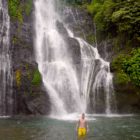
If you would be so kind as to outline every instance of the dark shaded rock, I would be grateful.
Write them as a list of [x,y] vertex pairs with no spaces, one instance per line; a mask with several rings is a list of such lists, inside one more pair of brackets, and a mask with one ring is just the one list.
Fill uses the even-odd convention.
[[65,18],[64,20],[70,30],[72,30],[74,34],[76,37],[80,37],[84,39],[91,44],[93,44],[95,41],[94,31],[94,27],[93,23],[92,18],[87,12],[86,10],[78,8],[70,7],[66,7],[65,6],[64,11],[63,13]]
[[77,39],[70,37],[69,36],[67,30],[64,26],[63,23],[59,22],[57,22],[57,25],[58,31],[62,36],[64,39],[66,43],[66,46],[69,52],[69,56],[70,55],[72,59],[72,63],[76,66],[77,72],[78,76],[79,74],[79,80],[80,78],[80,73],[81,69],[80,71],[81,65],[81,56],[80,45],[78,41],[77,40]]
[[140,95],[136,93],[135,94],[133,90],[130,94],[130,91],[126,93],[118,92],[116,95],[117,103],[118,113],[140,113]]
[[68,33],[66,29],[63,24],[64,23],[62,23],[58,21],[57,21],[56,25],[59,33],[66,37],[68,37]]
[[99,92],[98,97],[96,100],[96,103],[94,103],[93,98],[94,93],[93,92],[92,88],[95,81],[96,76],[100,69],[101,63],[101,61],[97,59],[96,61],[95,59],[94,67],[94,71],[92,79],[92,85],[90,91],[90,100],[88,106],[87,111],[91,113],[98,113],[96,112],[101,113],[105,113],[105,94],[103,84],[101,88],[100,86],[100,92],[99,90],[98,94]]
[[116,96],[117,104],[118,113],[140,113],[140,95],[139,90],[140,90],[139,88],[135,86],[130,83],[124,84],[118,84],[114,82],[114,87]]
[[114,54],[113,46],[112,41],[113,40],[107,40],[105,41],[101,41],[100,44],[99,42],[97,46],[99,53],[103,59],[110,62],[111,61]]
[[67,39],[66,37],[67,46],[68,44],[68,49],[70,52],[71,55],[72,53],[73,62],[76,64],[80,64],[81,60],[81,56],[80,47],[79,43],[76,39],[68,37]]
[[78,64],[80,64],[81,58],[80,44],[79,43],[75,38],[69,37],[67,30],[64,26],[63,23],[62,23],[58,21],[57,20],[57,25],[58,31],[63,37],[66,43],[68,50],[72,56],[71,56],[73,60],[73,63]]
[[[35,63],[30,64],[25,62],[22,62],[20,66],[14,73],[14,86],[15,104],[15,113],[18,114],[32,114],[36,115],[38,114],[42,114],[44,115],[49,113],[50,109],[50,101],[48,95],[42,85],[43,85],[42,82],[36,85],[34,85],[32,81],[33,81],[34,74],[37,68],[37,64]],[[21,74],[18,74],[19,73]]]
[[76,68],[79,81],[80,83],[81,71],[81,56],[80,47],[79,43],[76,39],[68,37],[67,39],[66,37],[66,41],[68,46],[68,51],[71,53],[69,53],[71,56],[73,61],[73,65],[74,64]]

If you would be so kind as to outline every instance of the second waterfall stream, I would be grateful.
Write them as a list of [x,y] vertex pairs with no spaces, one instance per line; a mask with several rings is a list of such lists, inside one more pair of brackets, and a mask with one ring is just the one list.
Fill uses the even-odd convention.
[[[80,113],[84,112],[89,113],[104,113],[109,114],[115,112],[115,99],[113,91],[112,75],[110,72],[110,63],[102,59],[99,54],[97,48],[91,45],[81,38],[79,37],[75,37],[72,31],[68,28],[67,24],[63,20],[58,11],[59,7],[58,6],[60,2],[59,0],[35,0],[35,31],[36,35],[35,40],[35,46],[36,60],[38,64],[39,70],[42,76],[43,81],[46,91],[50,98],[51,104],[51,116],[61,116],[74,113]],[[78,43],[77,47],[79,51],[74,52],[70,40]],[[60,25],[63,25],[63,31],[65,28],[65,35],[61,30]]]

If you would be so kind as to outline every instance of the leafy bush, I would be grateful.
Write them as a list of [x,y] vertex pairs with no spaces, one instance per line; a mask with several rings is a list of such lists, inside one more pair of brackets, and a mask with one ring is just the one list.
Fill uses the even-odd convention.
[[126,74],[129,75],[129,76],[131,80],[135,85],[140,86],[140,49],[136,49],[132,51],[131,56],[130,58],[123,61],[123,68]]
[[112,25],[111,24],[111,17],[113,10],[115,4],[114,3],[112,0],[104,0],[106,1],[98,0],[93,0],[90,5],[87,6],[87,9],[89,13],[93,15],[94,20],[96,24],[97,30],[99,32],[101,32],[109,30]]
[[101,4],[97,3],[93,4],[87,5],[87,9],[90,14],[94,15],[100,10],[101,6]]
[[113,60],[112,65],[113,69],[116,71],[117,75],[116,74],[117,78],[117,81],[121,83],[122,82],[127,82],[131,81],[134,85],[139,86],[140,86],[140,49],[134,49],[131,53],[130,55],[123,54],[119,55],[116,59]]
[[40,72],[37,70],[36,69],[33,75],[33,77],[32,84],[35,85],[39,85],[40,84],[42,80]]
[[116,74],[115,79],[115,83],[120,84],[128,84],[130,82],[130,78],[122,69],[120,72],[119,70]]
[[96,24],[97,32],[98,34],[102,34],[103,31],[106,37],[108,37],[109,33],[112,34],[112,38],[114,35],[121,34],[126,34],[127,38],[132,40],[136,40],[139,41],[140,39],[140,35],[139,37],[140,31],[139,32],[140,24],[140,2],[139,4],[138,0],[131,0],[127,1],[121,0],[92,0],[92,2],[87,6],[87,10],[93,17]]

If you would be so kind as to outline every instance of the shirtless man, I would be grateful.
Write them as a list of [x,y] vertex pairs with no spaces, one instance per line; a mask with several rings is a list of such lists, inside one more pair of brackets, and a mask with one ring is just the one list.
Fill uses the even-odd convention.
[[87,134],[88,128],[87,122],[85,118],[85,114],[83,112],[79,121],[78,120],[77,128],[78,136],[85,136]]

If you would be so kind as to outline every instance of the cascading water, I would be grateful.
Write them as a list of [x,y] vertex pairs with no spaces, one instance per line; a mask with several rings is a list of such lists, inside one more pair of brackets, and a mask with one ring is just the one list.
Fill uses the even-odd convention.
[[72,63],[72,59],[68,51],[67,45],[63,38],[59,33],[56,26],[56,21],[59,20],[59,17],[55,11],[54,7],[55,1],[53,0],[38,0],[40,1],[36,1],[35,5],[36,9],[36,54],[38,65],[39,65],[39,69],[42,75],[44,84],[50,96],[52,103],[52,114],[65,114],[69,112],[75,111],[82,110],[82,105],[80,101],[76,101],[81,98],[80,97],[79,92],[79,88],[76,73],[74,69],[74,67]]
[[[98,52],[97,48],[92,46],[82,39],[80,38],[74,37],[73,33],[69,30],[68,31],[70,36],[77,39],[80,45],[81,49],[81,68],[82,72],[81,73],[81,92],[84,94],[86,106],[86,108],[90,101],[91,102],[90,106],[93,106],[93,113],[102,112],[104,111],[98,111],[101,109],[98,109],[98,104],[101,104],[101,97],[99,96],[103,96],[105,102],[102,106],[106,114],[109,114],[116,111],[116,107],[115,98],[113,87],[113,80],[112,82],[113,77],[111,73],[110,72],[110,66],[109,62],[104,61],[100,56]],[[93,96],[91,99],[89,98],[92,96]],[[92,93],[92,95],[89,94]]]
[[[113,98],[113,92],[112,75],[109,69],[109,62],[104,61],[100,56],[97,49],[92,46],[82,39],[75,37],[71,31],[67,28],[67,24],[63,22],[59,15],[55,6],[58,1],[54,0],[37,0],[35,3],[35,31],[36,33],[35,44],[36,60],[38,64],[39,70],[42,76],[44,84],[49,95],[51,100],[52,106],[52,110],[51,115],[62,115],[70,113],[79,112],[86,112],[91,105],[91,112],[98,113],[102,112],[111,113],[113,109],[112,105],[114,101]],[[72,52],[67,41],[64,37],[59,31],[57,24],[59,22],[63,23],[68,34],[69,38],[72,38],[78,42],[80,51],[80,71],[78,71],[77,67],[74,61]],[[103,106],[100,112],[99,106]]]
[[10,41],[9,37],[10,23],[10,19],[8,13],[8,9],[7,2],[3,0],[0,0],[0,114],[1,116],[6,115],[11,115],[13,111],[13,106],[12,108],[13,103],[12,96],[12,80],[11,67],[11,63],[9,47],[9,41]]

